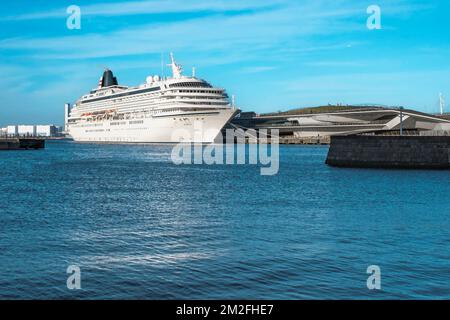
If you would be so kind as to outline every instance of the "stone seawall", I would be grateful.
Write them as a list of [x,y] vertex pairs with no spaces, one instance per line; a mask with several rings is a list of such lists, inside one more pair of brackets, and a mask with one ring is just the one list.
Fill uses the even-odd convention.
[[45,140],[43,139],[25,138],[14,138],[8,139],[4,138],[0,138],[0,150],[22,150],[37,149],[41,149],[45,148]]
[[331,143],[326,162],[329,166],[344,167],[375,168],[393,168],[416,169],[450,169],[450,137],[418,136],[335,136],[331,138]]

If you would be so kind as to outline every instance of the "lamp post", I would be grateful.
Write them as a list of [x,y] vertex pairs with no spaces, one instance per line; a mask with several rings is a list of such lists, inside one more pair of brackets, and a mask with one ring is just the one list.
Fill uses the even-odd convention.
[[403,112],[404,108],[402,107],[399,108],[400,112],[400,136],[403,136]]

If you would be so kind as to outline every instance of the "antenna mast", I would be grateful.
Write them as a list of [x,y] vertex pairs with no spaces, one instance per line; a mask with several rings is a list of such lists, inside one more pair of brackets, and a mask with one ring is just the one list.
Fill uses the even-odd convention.
[[162,72],[161,76],[164,81],[165,75],[165,70],[164,65],[165,67],[164,60],[164,54],[165,53],[161,52],[161,74]]
[[444,114],[445,102],[445,100],[441,92],[439,95],[440,114],[442,115]]

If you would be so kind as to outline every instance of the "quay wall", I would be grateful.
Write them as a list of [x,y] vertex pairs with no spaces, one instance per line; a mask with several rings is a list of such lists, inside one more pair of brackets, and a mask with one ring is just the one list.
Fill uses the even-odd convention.
[[0,138],[0,150],[20,150],[37,149],[41,149],[45,148],[45,140],[43,139],[16,138],[10,139],[6,139]]
[[379,168],[425,169],[450,169],[450,137],[446,136],[355,136],[332,136],[329,152],[327,157],[326,164],[337,167]]

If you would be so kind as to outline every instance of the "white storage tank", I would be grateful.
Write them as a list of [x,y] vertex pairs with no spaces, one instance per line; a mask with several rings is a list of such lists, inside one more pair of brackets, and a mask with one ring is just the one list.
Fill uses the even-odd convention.
[[36,135],[40,137],[52,137],[56,135],[57,130],[55,126],[53,125],[37,125],[36,128]]
[[18,135],[21,136],[36,136],[36,126],[32,125],[19,125],[18,128]]
[[16,125],[11,125],[7,126],[7,135],[10,136],[14,136],[18,135],[18,126]]

